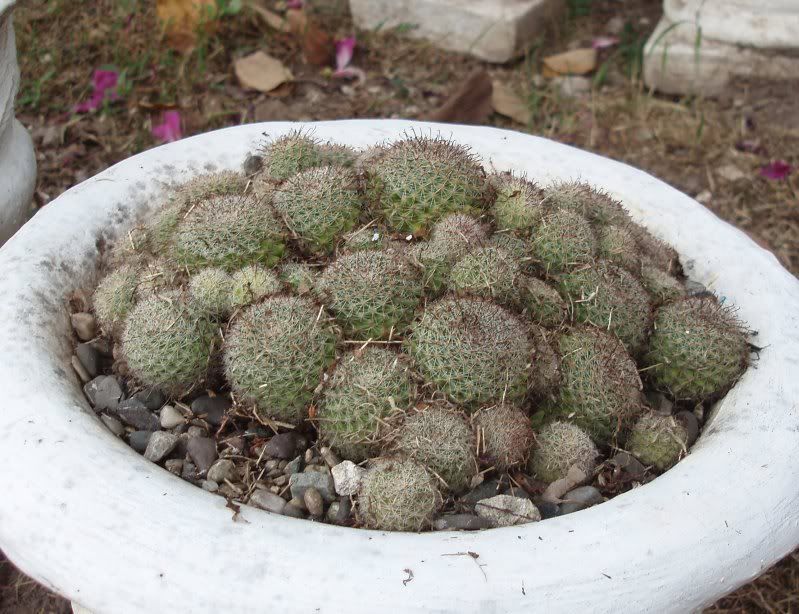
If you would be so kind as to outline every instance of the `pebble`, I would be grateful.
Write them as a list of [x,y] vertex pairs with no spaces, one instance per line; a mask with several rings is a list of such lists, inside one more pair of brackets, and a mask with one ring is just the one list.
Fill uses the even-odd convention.
[[224,441],[225,445],[229,446],[232,450],[239,454],[243,454],[246,446],[246,443],[244,438],[240,436],[234,436]]
[[214,396],[204,395],[194,400],[191,405],[191,410],[196,416],[204,418],[211,426],[220,426],[228,410],[232,404],[229,398],[225,396]]
[[280,473],[282,474],[279,475],[274,477],[273,482],[276,485],[281,487],[286,485],[290,479],[288,475]]
[[306,464],[311,464],[314,460],[314,453],[312,449],[308,449],[307,451],[306,449],[304,456],[304,460]]
[[207,430],[202,427],[196,426],[190,426],[187,431],[188,438],[203,437],[207,437],[208,433]]
[[671,415],[673,411],[673,402],[661,393],[656,393],[648,395],[648,399],[654,411],[662,415]]
[[534,500],[533,502],[541,514],[542,519],[546,519],[556,517],[560,515],[560,508],[558,504],[550,501],[547,501],[539,497]]
[[507,495],[496,495],[496,496],[481,500],[475,506],[475,510],[478,516],[485,519],[494,527],[504,527],[527,523],[541,520],[541,514],[535,506],[529,499]]
[[165,468],[170,472],[174,474],[179,476],[182,474],[184,462],[182,459],[170,459],[165,462]]
[[119,381],[113,376],[107,375],[103,375],[93,379],[84,386],[84,392],[96,411],[109,410],[116,411],[123,396],[123,391]]
[[591,87],[591,81],[586,77],[574,75],[557,76],[551,81],[562,97],[569,98],[577,98],[589,94]]
[[81,380],[83,384],[88,383],[92,378],[86,370],[76,355],[72,355],[71,362],[73,368]]
[[470,514],[454,514],[442,516],[433,522],[433,529],[438,531],[451,530],[476,530],[484,528],[488,528],[492,526],[488,519]]
[[331,468],[341,463],[341,459],[337,456],[333,450],[327,447],[321,447],[320,453],[323,459],[327,465]]
[[464,505],[473,506],[479,501],[497,495],[500,487],[500,483],[498,479],[492,479],[482,483],[473,489],[461,498],[461,501]]
[[115,412],[122,422],[139,430],[146,430],[155,431],[160,429],[160,423],[158,417],[149,410],[139,401],[135,399],[128,399],[119,403]]
[[88,341],[94,338],[97,332],[97,325],[94,317],[91,313],[79,312],[70,315],[72,326],[76,334],[81,341]]
[[297,456],[296,458],[287,464],[285,466],[282,470],[285,474],[290,475],[294,473],[300,473],[303,469],[304,461],[302,456]]
[[345,496],[356,495],[359,490],[365,474],[366,470],[358,466],[351,461],[344,461],[331,468],[332,477],[334,481],[335,490],[338,495]]
[[166,397],[159,389],[153,388],[149,388],[137,392],[131,397],[136,399],[143,403],[150,411],[157,411],[166,403]]
[[178,436],[171,433],[160,431],[152,433],[144,453],[145,458],[153,462],[159,462],[173,450],[178,442]]
[[306,515],[305,511],[293,504],[287,503],[284,507],[282,511],[283,515],[295,518],[304,519]]
[[92,378],[96,377],[100,371],[101,357],[99,351],[92,344],[86,343],[80,343],[76,348],[75,354],[83,367],[89,375]]
[[206,437],[194,437],[188,439],[187,448],[187,453],[196,466],[199,473],[204,474],[210,469],[217,457],[216,443],[211,439]]
[[687,430],[687,446],[691,446],[696,440],[699,434],[699,423],[697,417],[692,412],[686,411],[681,411],[675,414],[675,419],[679,421]]
[[326,514],[326,520],[331,523],[335,524],[338,517],[340,507],[340,503],[338,501],[334,501],[329,507]]
[[101,420],[111,432],[117,436],[122,436],[125,431],[124,427],[120,421],[113,417],[105,414],[101,414],[100,418]]
[[637,459],[632,455],[626,452],[621,452],[612,457],[612,462],[623,471],[626,475],[634,480],[640,480],[646,475],[646,467]]
[[321,518],[324,513],[324,502],[322,496],[316,488],[311,487],[304,491],[303,499],[306,508],[312,517]]
[[148,445],[150,439],[154,432],[151,431],[138,430],[131,433],[128,440],[130,447],[142,454],[144,453]]
[[288,503],[304,511],[307,511],[304,500],[304,498],[299,498],[293,497]]
[[205,479],[201,482],[201,486],[203,490],[210,492],[216,492],[219,488],[219,484],[214,481]]
[[185,423],[185,418],[179,410],[170,405],[165,405],[161,408],[160,415],[160,426],[166,429],[171,429]]
[[263,164],[263,160],[261,156],[251,154],[246,157],[243,163],[242,167],[242,171],[247,175],[252,175],[256,173],[261,169]]
[[188,481],[192,482],[197,479],[197,474],[196,467],[192,462],[184,461],[183,466],[181,473],[181,478]]
[[570,491],[563,497],[563,501],[560,505],[560,510],[563,515],[582,510],[597,504],[602,503],[604,499],[598,489],[592,486],[582,486]]
[[707,293],[707,288],[702,284],[691,279],[685,281],[684,285],[686,292],[688,296],[692,296],[703,295]]
[[335,524],[343,525],[349,524],[350,517],[352,510],[352,500],[348,497],[341,497],[338,502],[338,510],[334,520]]
[[335,485],[332,476],[328,474],[316,472],[310,473],[297,473],[292,475],[289,482],[292,497],[301,499],[308,488],[316,488],[326,502],[331,502],[336,499]]
[[307,443],[303,437],[293,432],[276,434],[266,444],[265,449],[265,453],[272,457],[286,460],[295,458],[298,453],[302,453],[307,448]]
[[281,514],[287,502],[281,497],[266,490],[260,489],[255,489],[250,498],[249,503],[254,506],[267,511],[278,514]]
[[234,462],[229,459],[220,459],[215,462],[208,471],[207,478],[221,484],[227,480],[234,481],[236,469]]
[[268,472],[275,470],[279,470],[279,464],[281,462],[275,459],[269,459],[265,464],[265,470]]

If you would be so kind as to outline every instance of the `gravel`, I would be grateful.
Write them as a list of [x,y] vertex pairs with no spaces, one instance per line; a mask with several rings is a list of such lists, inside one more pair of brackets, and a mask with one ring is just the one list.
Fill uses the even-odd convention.
[[306,512],[300,508],[293,504],[287,503],[282,510],[282,514],[290,517],[302,519],[306,518]]
[[229,398],[225,396],[216,396],[204,395],[194,400],[191,405],[192,412],[197,416],[205,419],[211,426],[220,426],[228,410],[232,404]]
[[182,459],[170,459],[165,462],[165,468],[170,472],[174,474],[179,476],[182,474],[184,462]]
[[160,415],[160,426],[166,429],[171,429],[183,424],[185,424],[186,420],[182,413],[177,409],[170,405],[165,405],[161,408]]
[[625,473],[628,478],[635,480],[640,480],[646,475],[646,467],[632,455],[627,452],[620,452],[613,457],[611,461],[613,463]]
[[155,388],[148,388],[137,392],[131,397],[140,401],[151,411],[157,411],[166,403],[166,396],[159,390]]
[[284,474],[289,475],[302,472],[304,464],[304,460],[303,456],[298,456],[286,465],[282,470]]
[[205,479],[201,483],[201,488],[209,492],[216,492],[219,488],[219,484],[214,481]]
[[335,486],[333,479],[329,474],[317,472],[309,473],[298,473],[291,475],[289,482],[291,495],[295,498],[302,499],[306,490],[310,488],[315,488],[321,495],[326,502],[333,502],[336,498]]
[[101,414],[100,419],[105,425],[114,435],[118,436],[122,436],[125,431],[123,424],[117,419],[112,416],[105,414]]
[[563,501],[560,505],[560,510],[563,515],[582,510],[597,504],[602,503],[604,499],[599,490],[592,486],[582,486],[570,491],[563,497]]
[[144,453],[148,445],[150,439],[154,431],[138,430],[131,433],[128,440],[129,444],[133,449],[141,454]]
[[92,344],[86,343],[80,343],[76,348],[75,353],[80,363],[91,378],[93,378],[97,376],[100,370],[101,362],[101,356],[99,352]]
[[249,498],[249,503],[254,506],[267,511],[278,514],[282,514],[286,503],[285,499],[266,490],[260,489],[256,489]]
[[123,396],[123,389],[116,377],[108,375],[102,375],[93,379],[84,386],[84,392],[96,411],[108,410],[112,411],[116,411]]
[[160,429],[160,422],[157,416],[150,411],[141,401],[132,398],[123,401],[119,404],[115,412],[122,422],[139,430],[146,430],[155,431]]
[[207,437],[194,437],[188,439],[187,448],[187,453],[197,468],[197,471],[201,474],[206,474],[217,458],[216,444],[213,440]]
[[305,451],[307,447],[307,442],[305,438],[294,432],[288,432],[275,435],[266,443],[265,449],[265,453],[272,457],[286,460],[295,458],[299,454]]
[[344,461],[332,467],[331,471],[336,493],[342,496],[348,496],[357,494],[359,490],[365,474],[366,470],[358,466],[351,461]]
[[178,436],[167,432],[160,431],[152,433],[144,453],[145,458],[155,463],[159,462],[173,450],[178,442]]
[[529,499],[507,495],[496,495],[496,496],[481,500],[475,506],[475,510],[478,516],[487,520],[492,527],[504,527],[533,522],[541,520],[541,513]]
[[441,516],[433,522],[433,529],[438,531],[451,530],[474,530],[488,528],[492,526],[489,520],[472,514],[454,514]]
[[92,314],[83,312],[71,314],[71,324],[76,334],[81,341],[88,341],[94,338],[97,333],[97,326],[95,318]]
[[234,481],[236,469],[234,462],[229,459],[220,459],[215,462],[208,471],[207,478],[221,484],[226,480]]
[[474,506],[479,501],[497,495],[500,488],[500,481],[497,479],[494,479],[485,481],[473,489],[461,498],[461,502],[465,505],[470,506]]
[[303,496],[303,500],[310,515],[316,518],[321,518],[324,513],[324,502],[321,494],[316,488],[312,487],[306,489]]

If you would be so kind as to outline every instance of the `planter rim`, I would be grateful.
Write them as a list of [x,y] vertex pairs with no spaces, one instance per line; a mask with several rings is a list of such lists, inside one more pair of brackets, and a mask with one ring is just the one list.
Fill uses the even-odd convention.
[[[0,501],[0,546],[23,571],[97,614],[166,611],[216,612],[229,610],[232,598],[244,614],[277,607],[286,612],[372,612],[387,603],[400,612],[522,612],[534,607],[551,612],[682,612],[701,607],[751,579],[799,544],[799,465],[793,460],[799,445],[799,379],[795,375],[799,357],[799,282],[743,233],[718,219],[695,201],[642,171],[568,146],[524,134],[491,128],[386,120],[351,120],[302,124],[282,122],[240,126],[196,136],[133,156],[64,193],[43,209],[0,250],[0,323],[0,447],[4,455],[5,491]],[[72,348],[65,298],[72,288],[93,284],[98,249],[152,209],[165,189],[200,172],[238,167],[255,144],[303,125],[318,137],[361,147],[412,131],[439,133],[472,147],[489,169],[522,171],[536,181],[579,178],[600,186],[623,201],[633,216],[677,249],[688,274],[737,307],[742,320],[758,331],[756,344],[767,348],[722,402],[690,455],[656,481],[582,512],[523,526],[472,533],[399,534],[343,528],[278,516],[243,505],[236,516],[222,498],[188,484],[140,456],[106,430],[86,402],[70,363]]]

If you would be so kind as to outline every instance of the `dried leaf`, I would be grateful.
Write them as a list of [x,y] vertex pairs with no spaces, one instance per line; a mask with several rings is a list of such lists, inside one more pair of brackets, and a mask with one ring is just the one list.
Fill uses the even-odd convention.
[[492,108],[491,104],[492,96],[492,84],[489,74],[483,69],[476,69],[467,78],[449,98],[437,109],[425,117],[426,120],[457,123],[481,123],[490,115]]
[[234,68],[236,76],[243,87],[257,90],[263,92],[270,92],[282,84],[293,79],[292,73],[277,59],[261,51],[259,51],[234,61]]
[[[545,76],[550,76],[572,74],[580,75],[589,73],[596,68],[597,60],[597,50],[592,48],[582,48],[547,57],[542,61],[545,69]],[[547,70],[550,74],[546,74]]]
[[316,66],[328,66],[334,59],[335,47],[333,38],[322,29],[301,9],[289,9],[286,15],[291,30],[300,40],[304,57],[309,64]]
[[511,87],[495,81],[493,87],[491,102],[494,111],[515,121],[521,124],[526,125],[530,124],[532,119],[532,115],[528,106],[516,92]]
[[157,16],[165,31],[167,44],[172,48],[184,53],[193,48],[196,42],[198,29],[202,26],[210,29],[213,25],[213,17],[216,11],[215,0],[156,0],[156,7]]
[[251,0],[246,6],[258,14],[268,26],[281,32],[290,32],[291,30],[289,22],[285,18],[261,5],[258,0]]

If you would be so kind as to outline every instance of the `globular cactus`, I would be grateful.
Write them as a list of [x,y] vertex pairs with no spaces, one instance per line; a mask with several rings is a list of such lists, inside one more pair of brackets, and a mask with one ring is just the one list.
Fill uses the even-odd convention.
[[395,438],[394,449],[399,453],[414,459],[426,467],[445,484],[448,489],[454,493],[460,493],[469,488],[472,479],[476,474],[478,469],[475,454],[475,443],[472,431],[464,415],[460,412],[441,405],[432,405],[408,416],[393,436]]
[[477,435],[478,447],[478,454],[487,466],[493,467],[500,471],[506,471],[512,467],[526,463],[535,443],[535,434],[532,428],[530,418],[520,409],[514,405],[501,404],[480,409],[473,417],[472,422]]
[[465,147],[442,139],[419,137],[414,136],[394,143],[373,156],[367,167],[367,194],[391,230],[423,236],[429,232],[433,224],[448,213],[479,213],[487,207],[493,194],[482,167]]
[[634,273],[639,273],[641,268],[641,253],[633,233],[626,227],[615,225],[606,225],[597,231],[599,257],[624,268]]
[[497,247],[483,247],[475,250],[460,259],[453,267],[450,275],[449,288],[459,295],[472,295],[496,299],[503,304],[516,302],[516,284],[521,274],[520,268],[509,252]]
[[401,333],[411,320],[423,293],[421,278],[409,263],[395,254],[385,251],[360,251],[341,256],[326,268],[320,278],[317,289],[346,332],[358,339],[383,339],[394,333]]
[[628,227],[634,235],[639,248],[645,257],[655,266],[672,275],[679,275],[681,272],[681,267],[676,250],[651,234],[649,231],[639,224],[631,223]]
[[330,143],[325,143],[318,148],[321,156],[320,165],[327,166],[335,166],[345,168],[350,168],[355,167],[359,158],[359,153],[355,150],[346,146]]
[[637,354],[645,343],[651,322],[652,314],[652,305],[648,294],[637,277],[625,269],[603,261],[599,261],[593,265],[584,267],[561,277],[559,281],[561,293],[569,300],[575,321],[583,323],[587,323],[614,333],[631,353]]
[[528,236],[544,215],[544,191],[532,182],[509,173],[500,173],[489,176],[489,180],[496,190],[496,197],[492,211],[498,229],[515,231]]
[[689,432],[685,425],[673,416],[665,416],[652,413],[646,413],[640,417],[633,427],[626,444],[626,449],[646,465],[651,465],[662,471],[667,470],[686,454],[689,443]]
[[557,391],[561,381],[560,357],[553,347],[557,342],[557,335],[539,326],[531,325],[528,330],[533,344],[534,350],[531,362],[528,387],[530,396],[538,399],[549,398]]
[[618,439],[622,439],[629,427],[642,410],[641,395],[642,386],[635,363],[618,340],[609,334],[591,327],[579,327],[562,334],[558,346],[561,359],[560,367],[562,382],[552,414],[575,423],[589,433],[598,444],[609,444]]
[[654,328],[644,360],[648,376],[656,386],[668,392],[677,399],[701,400],[715,398],[727,391],[737,380],[748,364],[749,352],[745,331],[730,310],[724,308],[711,298],[694,297],[681,300],[660,307],[656,313]]
[[305,263],[290,262],[282,265],[280,269],[280,279],[289,286],[295,292],[301,295],[313,293],[318,279],[317,268],[311,266]]
[[358,500],[359,517],[364,526],[368,528],[389,531],[411,531],[416,532],[429,528],[435,515],[442,504],[443,499],[435,480],[419,462],[405,458],[384,458],[372,460],[361,487]]
[[131,309],[136,305],[136,292],[138,280],[138,272],[132,267],[124,266],[111,272],[102,279],[95,290],[92,300],[95,314],[102,329],[108,333],[119,332],[121,326]]
[[571,467],[575,466],[587,476],[591,477],[596,467],[599,451],[589,436],[584,430],[572,423],[559,421],[554,421],[543,426],[536,434],[536,447],[532,453],[528,467],[531,474],[543,481],[549,483],[566,477]]
[[249,195],[236,196],[221,196],[199,201],[181,217],[173,233],[171,248],[177,263],[191,271],[210,266],[219,266],[231,271],[256,262],[270,267],[280,259],[285,249],[282,228],[268,203]]
[[545,189],[545,204],[553,209],[566,209],[579,214],[596,226],[617,225],[624,226],[630,223],[630,217],[622,204],[603,191],[583,182],[569,181],[555,183]]
[[363,350],[350,352],[341,357],[323,393],[317,416],[319,424],[320,437],[332,446],[346,459],[358,462],[375,455],[386,432],[389,419],[407,409],[414,395],[414,388],[406,356],[375,346],[369,346]]
[[178,398],[201,385],[206,377],[217,344],[216,327],[208,318],[189,307],[179,293],[173,292],[144,298],[129,312],[122,338],[122,351],[131,372],[144,385],[158,388]]
[[570,270],[578,266],[592,261],[597,248],[596,238],[589,222],[581,214],[565,209],[558,209],[542,218],[530,243],[532,255],[546,274],[553,274]]
[[300,131],[292,131],[287,134],[277,138],[262,149],[263,163],[262,172],[265,179],[273,181],[283,181],[305,170],[319,166],[329,162],[328,154],[318,140]]
[[334,356],[335,337],[319,307],[310,301],[300,297],[275,296],[245,308],[231,325],[226,337],[224,352],[224,366],[227,379],[236,395],[244,402],[254,404],[256,414],[263,418],[273,418],[297,425],[307,414],[307,406],[326,366],[331,362]]
[[567,306],[560,294],[552,287],[542,280],[526,275],[522,275],[517,278],[516,290],[517,294],[517,300],[524,314],[528,316],[534,323],[547,328],[556,328],[560,326],[566,321],[568,314]]
[[686,293],[683,284],[677,279],[661,268],[646,262],[642,265],[640,278],[643,286],[649,293],[655,305],[659,305],[668,302],[684,297]]
[[370,224],[345,235],[343,247],[344,251],[377,250],[383,249],[387,243],[387,236],[380,228],[374,225]]
[[227,315],[231,310],[232,306],[231,300],[232,278],[225,270],[217,267],[203,269],[191,277],[189,281],[189,293],[191,306],[210,317]]
[[325,254],[331,252],[342,234],[351,230],[356,224],[361,211],[362,204],[358,188],[358,179],[354,171],[345,168],[332,166],[324,166],[306,170],[289,178],[276,189],[273,198],[273,206],[291,232],[305,249],[314,254]]
[[231,281],[229,301],[231,310],[236,309],[257,301],[265,297],[279,293],[282,289],[282,285],[276,274],[271,270],[259,265],[248,265],[231,274]]
[[527,327],[514,314],[487,300],[475,298],[443,298],[428,305],[406,340],[407,349],[414,358],[418,369],[456,403],[471,405],[486,404],[506,399],[511,402],[520,399],[526,395],[530,374],[529,365],[535,348],[527,334]]
[[143,298],[157,294],[179,290],[185,283],[185,272],[177,267],[173,262],[165,258],[157,258],[146,262],[137,270],[136,294],[137,300]]
[[530,275],[535,273],[535,265],[531,246],[528,239],[518,237],[508,232],[495,232],[485,243],[486,245],[501,248],[507,251],[516,261],[519,265],[523,273]]

